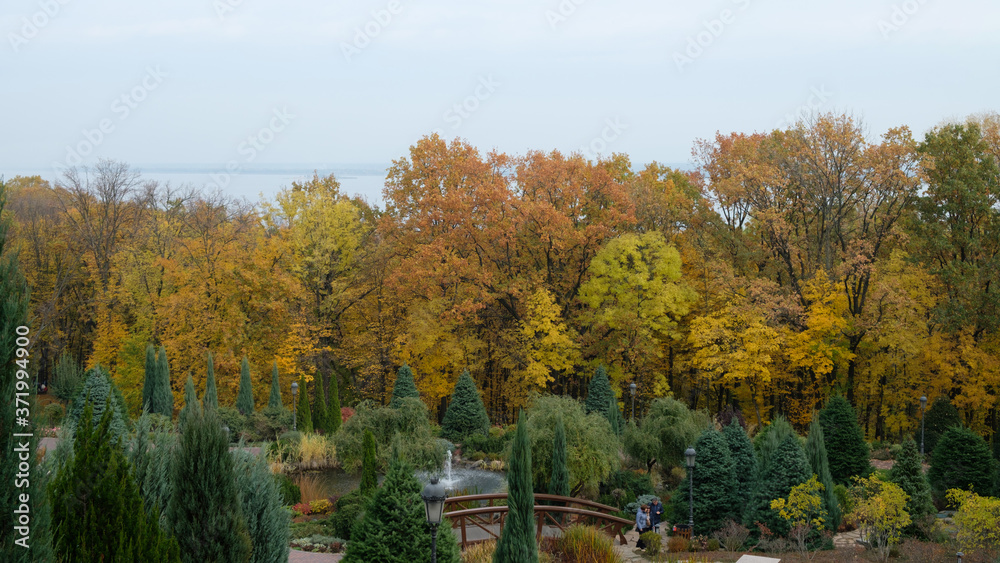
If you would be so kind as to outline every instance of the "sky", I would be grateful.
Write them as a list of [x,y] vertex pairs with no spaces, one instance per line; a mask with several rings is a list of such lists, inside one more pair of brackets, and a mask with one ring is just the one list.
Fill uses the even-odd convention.
[[626,152],[635,163],[687,164],[695,141],[734,131],[771,131],[816,111],[847,112],[861,119],[873,139],[891,127],[908,125],[918,137],[942,121],[1000,109],[1000,2],[955,0],[713,0],[697,2],[609,0],[390,0],[351,1],[175,0],[167,2],[52,0],[5,0],[0,7],[0,106],[0,173],[93,164],[99,158],[110,158],[148,169],[190,167],[223,172],[273,168],[332,167],[384,168],[423,136],[436,132],[448,139],[463,138],[481,150],[522,154],[529,150],[579,152],[588,157]]

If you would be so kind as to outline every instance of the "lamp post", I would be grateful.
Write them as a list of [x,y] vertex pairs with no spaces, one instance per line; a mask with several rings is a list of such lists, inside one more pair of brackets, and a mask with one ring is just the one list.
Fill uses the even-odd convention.
[[693,473],[695,465],[696,453],[695,449],[692,447],[688,447],[684,453],[689,474],[689,527],[693,535]]
[[297,405],[298,383],[294,381],[291,384],[291,391],[293,398],[293,431],[295,431],[297,427]]
[[635,401],[637,386],[635,382],[632,382],[629,387],[630,389],[632,401],[632,412],[631,416],[632,422],[634,422],[635,410]]
[[432,557],[431,562],[436,563],[436,539],[438,526],[442,520],[445,501],[447,497],[445,489],[443,485],[439,484],[437,477],[432,477],[430,481],[423,489],[421,493],[421,497],[425,503],[426,519],[427,523],[431,525],[432,545]]
[[924,452],[924,415],[925,409],[927,402],[927,396],[920,396],[921,412],[921,448],[920,446],[921,459],[923,462]]
[[957,552],[957,555],[956,553],[958,563],[962,563],[964,555],[964,553],[962,552]]

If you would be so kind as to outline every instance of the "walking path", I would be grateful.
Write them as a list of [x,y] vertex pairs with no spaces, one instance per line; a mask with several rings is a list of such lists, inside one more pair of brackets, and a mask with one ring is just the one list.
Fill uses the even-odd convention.
[[301,551],[292,549],[289,553],[288,563],[331,563],[338,562],[343,558],[343,554],[318,553]]
[[855,530],[838,534],[834,536],[833,541],[835,549],[863,549],[863,546],[857,543],[857,540],[860,539],[860,529],[855,529]]

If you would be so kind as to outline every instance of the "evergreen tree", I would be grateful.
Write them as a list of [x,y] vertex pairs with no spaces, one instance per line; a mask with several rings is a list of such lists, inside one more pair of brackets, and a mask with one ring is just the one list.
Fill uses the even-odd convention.
[[889,473],[889,480],[898,485],[910,497],[905,508],[912,520],[912,524],[907,528],[907,533],[912,535],[918,532],[917,523],[935,513],[929,483],[923,471],[918,446],[914,440],[909,439],[902,444],[902,452],[897,458]]
[[215,410],[209,409],[200,413],[189,413],[172,472],[173,493],[168,504],[166,519],[180,545],[183,562],[190,563],[211,561],[245,563],[251,559],[251,541],[242,509],[234,471],[233,457],[229,451],[229,439]]
[[63,350],[55,367],[52,381],[51,390],[53,394],[63,401],[69,401],[73,399],[78,391],[83,382],[83,371],[70,354]]
[[180,561],[177,541],[159,527],[157,509],[147,512],[122,449],[111,440],[112,409],[106,409],[95,429],[93,422],[93,406],[87,403],[74,437],[74,456],[58,473],[48,490],[53,503],[52,521],[56,551],[62,561],[96,561],[119,562],[144,561],[171,562]]
[[[431,534],[420,495],[421,486],[410,466],[395,455],[382,485],[378,488],[368,505],[363,518],[353,529],[343,563],[422,563],[431,561]],[[442,563],[458,563],[460,550],[449,525],[445,524],[439,527],[437,542],[437,560]]]
[[210,351],[207,356],[207,372],[206,387],[203,399],[203,405],[205,408],[218,409],[218,396],[216,383],[214,373],[214,360]]
[[712,428],[702,433],[694,445],[697,454],[694,472],[689,472],[677,493],[678,498],[672,505],[674,510],[673,519],[682,523],[689,518],[688,498],[693,477],[694,533],[700,535],[708,535],[722,528],[727,519],[740,519],[740,505],[737,501],[738,491],[734,464],[726,440],[721,433]]
[[151,342],[146,348],[144,380],[142,395],[141,409],[152,411],[152,399],[154,391],[158,384],[159,373],[155,346]]
[[994,487],[993,463],[991,453],[988,446],[981,436],[966,427],[952,426],[947,429],[939,439],[933,452],[928,473],[928,478],[934,494],[939,498],[943,498],[947,490],[953,488],[974,491],[984,496],[990,495]]
[[244,450],[235,452],[234,465],[237,487],[240,492],[241,506],[245,518],[252,545],[251,563],[287,562],[289,554],[289,533],[290,515],[282,508],[282,499],[278,484],[268,466],[266,456],[253,454]]
[[272,374],[272,382],[268,405],[268,408],[273,409],[279,409],[283,406],[281,398],[280,389],[279,376],[276,361],[273,363]]
[[726,441],[733,462],[736,481],[736,505],[741,507],[746,506],[749,501],[757,469],[757,463],[754,453],[753,446],[743,427],[739,424],[739,420],[734,417],[728,426],[723,429],[723,436]]
[[[135,430],[126,451],[129,462],[133,468],[134,478],[147,510],[151,512],[155,509],[160,513],[162,521],[172,490],[172,463],[177,450],[177,434],[161,429],[153,431],[151,418],[148,412],[144,412],[135,423]],[[188,413],[183,412],[180,419],[183,426]],[[190,412],[203,410],[199,408],[186,410]]]
[[594,412],[599,412],[606,417],[609,417],[609,401],[615,400],[615,395],[611,388],[606,369],[604,365],[599,365],[589,383],[587,396],[585,402],[585,409],[588,414]]
[[169,364],[165,348],[161,346],[157,354],[156,361],[156,373],[155,386],[151,389],[150,406],[150,412],[160,414],[168,418],[172,418],[173,414],[173,402],[174,400],[170,380]]
[[372,495],[377,487],[377,480],[376,465],[377,461],[374,437],[370,430],[365,428],[363,438],[363,453],[362,476],[359,488],[362,495],[368,497]]
[[[3,484],[0,488],[0,549],[0,560],[12,563],[47,561],[52,558],[48,503],[42,488],[43,474],[39,467],[36,452],[38,443],[37,432],[31,432],[18,423],[17,409],[24,408],[15,401],[18,380],[17,373],[26,362],[16,355],[19,337],[34,340],[36,336],[17,327],[29,326],[28,316],[30,299],[29,287],[19,267],[18,257],[8,236],[10,226],[9,213],[6,209],[7,188],[0,180],[0,390],[3,394],[0,401],[0,475]],[[27,536],[21,534],[19,518],[22,494],[29,494],[31,521]],[[27,462],[29,474],[26,487],[20,487],[17,473],[24,473],[20,466]],[[38,412],[33,396],[28,396],[31,412]],[[28,460],[24,463],[20,458],[21,452],[28,452]],[[15,433],[32,433],[30,437],[15,437]]]
[[924,452],[929,457],[933,452],[940,437],[950,428],[954,426],[961,426],[961,420],[959,412],[945,394],[937,397],[925,414],[924,423]]
[[390,406],[398,409],[403,398],[410,397],[420,398],[419,392],[416,387],[412,371],[408,365],[404,364],[397,372],[397,377],[395,381]]
[[817,475],[818,482],[823,485],[824,489],[821,494],[823,498],[823,506],[829,517],[826,528],[834,530],[838,529],[842,519],[842,515],[837,497],[834,490],[834,485],[830,471],[828,457],[825,446],[825,439],[822,430],[822,426],[819,422],[818,417],[814,416],[811,422],[805,446],[805,451],[813,474]]
[[69,431],[73,432],[82,417],[84,409],[88,404],[92,407],[95,417],[101,417],[107,408],[112,411],[112,419],[110,424],[112,441],[119,442],[125,439],[128,433],[127,417],[123,400],[120,399],[120,394],[110,376],[101,366],[97,365],[86,373],[84,383],[70,407],[64,425]]
[[776,453],[782,441],[788,436],[792,436],[797,438],[797,434],[787,419],[782,415],[778,415],[773,418],[771,422],[759,431],[755,437],[753,442],[758,463],[758,470],[764,466],[770,463],[771,459]]
[[811,468],[797,436],[785,435],[774,454],[770,456],[767,463],[760,468],[749,503],[744,514],[744,523],[752,532],[757,533],[757,522],[764,524],[776,535],[787,536],[790,528],[789,523],[770,507],[771,500],[787,498],[792,488],[809,480],[812,475]]
[[338,377],[336,371],[331,374],[329,391],[330,399],[328,404],[327,421],[330,433],[334,433],[338,431],[342,423],[341,406],[339,392]]
[[567,461],[567,447],[565,425],[560,415],[556,425],[552,454],[552,471],[548,486],[548,493],[553,495],[570,496],[569,475]]
[[476,433],[486,436],[489,430],[490,421],[475,383],[469,372],[465,370],[456,382],[453,393],[442,423],[441,436],[454,442],[459,442]]
[[312,416],[310,410],[310,403],[308,399],[308,388],[304,376],[300,378],[299,385],[300,392],[297,413],[297,427],[299,431],[307,433],[313,432]]
[[613,396],[612,397],[609,404],[608,411],[609,414],[608,419],[613,433],[617,436],[621,437],[624,427],[624,420],[618,408],[617,402]]
[[329,434],[329,427],[327,417],[327,407],[324,395],[322,376],[318,373],[315,380],[314,393],[314,401],[311,414],[314,431],[320,431],[324,434]]
[[249,362],[246,356],[244,356],[241,363],[241,374],[239,388],[236,403],[236,407],[244,416],[254,413],[254,400],[253,396]]
[[185,387],[185,404],[180,413],[178,418],[182,431],[187,415],[193,410],[200,410],[200,406],[191,375],[189,374],[186,380]]
[[857,417],[853,408],[844,396],[837,395],[831,398],[826,407],[820,413],[820,421],[822,428],[832,477],[835,483],[847,485],[852,477],[864,474],[869,469],[869,450],[857,421]]
[[498,544],[493,556],[493,563],[537,563],[539,558],[535,535],[534,508],[534,498],[532,481],[531,448],[526,429],[524,411],[520,413],[508,465],[507,479],[508,487],[508,511]]

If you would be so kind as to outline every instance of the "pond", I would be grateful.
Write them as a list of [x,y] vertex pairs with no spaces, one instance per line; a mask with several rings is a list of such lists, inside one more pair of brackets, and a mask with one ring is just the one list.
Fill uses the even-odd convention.
[[[300,488],[303,502],[335,496],[343,496],[357,488],[360,483],[360,475],[350,475],[339,469],[317,471],[307,471],[289,475]],[[486,494],[500,491],[505,481],[504,473],[477,469],[456,468],[450,472],[440,472],[433,474],[440,478],[450,496],[458,494]],[[417,472],[416,476],[422,484],[427,483],[432,475],[425,472]],[[384,478],[380,474],[379,483]]]

